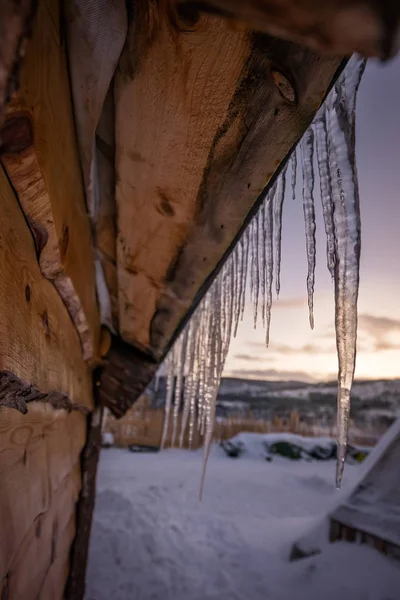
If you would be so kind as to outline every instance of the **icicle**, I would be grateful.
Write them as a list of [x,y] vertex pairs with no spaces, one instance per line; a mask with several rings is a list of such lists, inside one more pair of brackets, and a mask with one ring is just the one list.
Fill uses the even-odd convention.
[[[197,309],[187,329],[174,346],[166,360],[167,378],[166,412],[162,440],[163,448],[167,439],[173,396],[176,387],[172,439],[174,444],[176,434],[181,395],[183,395],[183,410],[180,437],[181,447],[189,421],[189,444],[191,448],[196,424],[204,438],[204,458],[201,486],[202,492],[206,467],[213,436],[218,388],[229,347],[231,335],[236,334],[239,320],[243,319],[247,288],[247,275],[249,271],[255,325],[259,307],[266,327],[266,343],[269,344],[274,268],[274,245],[276,258],[275,269],[277,295],[280,287],[281,221],[285,182],[283,173],[269,191],[258,214],[254,218]],[[303,173],[303,207],[305,219],[308,268],[307,285],[309,301],[310,325],[313,326],[313,302],[315,259],[315,236],[313,148],[313,126],[321,185],[321,196],[327,239],[327,260],[329,271],[335,275],[335,319],[339,364],[337,485],[340,485],[345,455],[350,403],[350,393],[355,365],[360,239],[359,203],[354,152],[354,121],[355,99],[364,64],[359,58],[352,58],[344,75],[329,95],[326,108],[322,108],[301,142]],[[296,183],[296,151],[292,155],[292,190],[294,195]]]
[[265,202],[263,202],[258,214],[259,224],[259,230],[261,238],[260,242],[261,248],[259,255],[260,265],[259,263],[260,279],[261,310],[262,316],[262,322],[264,329],[265,327],[266,297],[266,260],[265,255],[266,241],[265,218]]
[[280,279],[281,257],[282,226],[282,218],[283,204],[285,192],[286,180],[286,174],[287,166],[286,164],[277,180],[277,185],[273,200],[274,225],[275,247],[275,284],[277,297],[279,297],[280,289]]
[[335,274],[335,237],[333,215],[333,203],[331,177],[330,168],[328,158],[328,144],[326,118],[326,108],[324,103],[318,113],[314,121],[316,149],[320,183],[321,199],[325,229],[327,241],[327,267],[333,279]]
[[174,348],[167,357],[166,362],[167,372],[166,401],[164,423],[161,445],[162,450],[165,446],[166,440],[168,435],[170,415],[172,402],[174,387],[174,357],[175,353]]
[[238,267],[238,271],[237,275],[238,281],[236,290],[237,298],[237,303],[235,307],[234,329],[233,336],[236,337],[239,322],[241,313],[242,300],[243,288],[243,280],[244,260],[244,252],[243,243],[241,239],[235,249],[237,253]]
[[178,422],[181,403],[182,388],[184,373],[184,368],[188,334],[188,328],[186,328],[181,335],[177,342],[176,355],[177,353],[176,369],[175,401],[173,415],[173,423],[172,440],[171,442],[172,448],[175,444],[176,436],[178,428]]
[[265,234],[266,244],[265,248],[266,258],[266,345],[269,346],[270,324],[271,319],[272,297],[273,269],[273,199],[276,192],[276,182],[265,200]]
[[196,327],[197,337],[195,349],[195,355],[193,375],[193,385],[190,391],[190,397],[189,401],[190,407],[189,430],[189,448],[192,448],[193,437],[196,418],[196,397],[198,397],[199,379],[200,381],[201,355],[200,351],[201,343],[201,311],[199,315],[194,315],[197,319]]
[[253,305],[253,312],[254,330],[257,326],[258,311],[259,293],[259,225],[259,221],[256,215],[253,219],[253,229],[252,233],[253,237],[252,241],[253,251],[252,262],[252,266],[254,273]]
[[159,387],[161,375],[160,370],[161,372],[161,368],[159,368],[156,373],[155,375],[154,382],[154,392],[157,393],[159,389]]
[[314,135],[311,126],[302,137],[301,149],[303,172],[303,206],[306,235],[306,245],[308,269],[307,280],[308,303],[309,309],[309,320],[311,329],[314,329],[313,301],[315,274],[315,256],[316,252],[315,243],[315,218],[314,199],[313,195],[314,185],[313,148]]
[[254,222],[252,219],[249,225],[249,254],[250,262],[249,266],[250,278],[250,284],[249,288],[250,296],[250,302],[254,302],[254,250],[253,246],[254,234],[253,232],[254,228]]
[[195,327],[196,323],[194,314],[193,320],[191,320],[189,324],[187,338],[186,357],[184,357],[185,364],[188,364],[183,394],[183,410],[179,443],[181,449],[183,446],[183,442],[190,410],[190,404],[191,390],[193,382],[193,375],[195,356],[195,352],[196,332]]
[[297,146],[296,146],[293,151],[291,157],[291,169],[292,169],[291,173],[292,195],[292,199],[295,200],[296,198],[296,187],[297,165]]
[[250,245],[249,234],[249,228],[247,228],[244,233],[243,237],[244,253],[244,261],[243,276],[242,295],[241,312],[240,319],[243,320],[245,306],[246,296],[247,278],[249,259],[249,249]]
[[240,275],[241,271],[241,265],[240,246],[241,245],[237,244],[233,251],[234,268],[234,272],[233,279],[234,277],[233,290],[233,308],[234,336],[235,338],[239,322],[240,310],[240,285],[241,279]]
[[355,158],[355,101],[358,88],[366,62],[353,56],[341,79],[336,85],[328,100],[327,110],[329,141],[328,149],[333,191],[336,259],[335,276],[335,316],[336,336],[339,365],[338,388],[338,421],[337,425],[338,445],[336,477],[336,485],[340,488],[346,453],[350,407],[350,396],[355,367],[357,332],[357,305],[359,281],[360,242],[360,219],[358,185]]

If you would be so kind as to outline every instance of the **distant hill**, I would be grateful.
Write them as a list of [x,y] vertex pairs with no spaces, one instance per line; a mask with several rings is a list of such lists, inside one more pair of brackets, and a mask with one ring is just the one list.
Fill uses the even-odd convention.
[[[336,415],[337,387],[337,382],[316,383],[312,384],[294,381],[276,381],[248,380],[232,378],[226,378],[222,380],[218,397],[218,410],[219,414],[251,410],[253,414],[267,418],[277,415],[285,417],[295,410],[306,419],[324,421],[328,421]],[[354,382],[352,394],[352,419],[360,422],[375,421],[381,421],[388,424],[394,420],[400,413],[400,379],[395,380],[359,381]]]
[[[337,383],[333,381],[313,384],[297,381],[276,381],[252,380],[228,377],[222,380],[217,400],[217,416],[246,415],[250,411],[255,417],[271,419],[276,415],[286,419],[292,411],[297,411],[303,420],[310,422],[333,423],[336,417]],[[353,386],[351,415],[354,422],[364,426],[370,424],[373,428],[381,424],[387,427],[400,413],[400,379],[394,380],[364,380],[356,381]],[[153,401],[156,406],[162,406],[165,401],[165,379],[161,378],[158,391],[154,395]]]

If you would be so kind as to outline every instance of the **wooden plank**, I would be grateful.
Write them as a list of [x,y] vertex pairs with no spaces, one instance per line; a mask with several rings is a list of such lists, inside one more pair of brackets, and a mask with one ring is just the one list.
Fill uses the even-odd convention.
[[90,372],[82,357],[79,337],[62,300],[53,284],[42,276],[37,262],[34,241],[17,201],[4,173],[0,166],[0,201],[2,209],[0,224],[0,371],[10,371],[22,380],[35,386],[42,392],[59,392],[69,397],[71,402],[92,408],[93,404]]
[[[246,31],[235,31],[219,18],[202,16],[193,24],[172,22],[159,3],[138,3],[116,81],[116,193],[118,220],[117,261],[119,289],[120,334],[127,341],[158,359],[162,357],[178,326],[193,306],[196,296],[231,244],[263,189],[311,121],[336,73],[341,61],[338,57],[325,58],[293,44]],[[146,23],[154,24],[147,36],[142,34]],[[285,82],[286,98],[281,92],[278,85]]]
[[347,55],[357,52],[367,56],[390,57],[399,50],[400,15],[400,4],[391,0],[322,0],[261,0],[254,2],[241,0],[178,0],[177,9],[181,15],[186,15],[193,20],[196,16],[199,8],[223,16],[240,24],[245,24],[255,30],[262,31],[278,37],[291,40],[325,52]]
[[88,423],[88,434],[86,444],[82,456],[82,463],[83,477],[82,488],[76,514],[77,533],[71,551],[71,560],[70,571],[66,588],[65,595],[66,600],[83,600],[85,592],[85,585],[86,569],[88,557],[90,536],[96,491],[96,482],[97,468],[101,444],[102,413],[102,409],[99,405],[94,412],[90,415]]
[[11,145],[20,124],[30,118],[32,125],[32,140],[22,148],[2,148],[8,152],[2,160],[28,219],[35,232],[42,232],[41,265],[43,274],[47,277],[53,279],[79,331],[85,358],[90,360],[97,352],[100,326],[95,287],[94,252],[91,237],[89,220],[86,212],[70,96],[65,44],[59,1],[42,0],[39,5],[34,25],[32,38],[27,47],[25,60],[20,75],[21,82],[18,94],[8,108],[7,115],[11,122],[8,137]]
[[39,595],[38,600],[61,599],[65,598],[64,594],[66,583],[68,579],[70,566],[70,549],[76,531],[75,522],[75,514],[73,514],[71,520],[62,536],[58,545],[56,558],[50,567],[47,573],[41,590]]
[[[40,571],[39,566],[35,569],[33,564],[24,566],[24,557],[28,561],[28,553],[34,561],[35,552],[31,555],[29,548],[31,543],[36,544],[35,540],[30,541],[32,537],[41,538],[40,544],[44,553],[51,552],[51,536],[44,532],[39,535],[40,527],[38,519],[46,519],[53,509],[60,511],[57,519],[60,525],[57,535],[62,533],[64,527],[62,519],[68,520],[76,502],[80,486],[80,455],[86,436],[86,417],[78,412],[67,413],[63,410],[56,410],[49,405],[41,402],[34,402],[29,405],[27,416],[8,408],[0,408],[0,481],[1,485],[0,504],[0,581],[8,575],[9,587],[29,584],[30,578]],[[16,575],[15,580],[11,582],[13,572],[21,573],[24,569],[24,578]],[[17,594],[9,597],[22,598],[31,597]],[[65,502],[69,507],[69,514],[65,507]]]
[[26,45],[26,40],[29,33],[36,6],[36,2],[32,0],[3,0],[0,4],[0,127],[4,118],[4,109],[11,95],[18,85],[18,74],[20,63],[23,57]]
[[[68,551],[75,533],[75,515],[76,503],[80,487],[80,470],[77,463],[72,472],[67,475],[60,486],[53,492],[48,510],[36,518],[20,546],[12,562],[8,572],[8,591],[10,600],[17,599],[31,600],[41,597],[47,600],[61,600],[67,576],[65,567],[68,567]],[[47,595],[43,592],[46,588],[46,582],[51,568],[57,560],[63,561],[64,573],[59,573],[58,585],[60,589],[56,595]]]

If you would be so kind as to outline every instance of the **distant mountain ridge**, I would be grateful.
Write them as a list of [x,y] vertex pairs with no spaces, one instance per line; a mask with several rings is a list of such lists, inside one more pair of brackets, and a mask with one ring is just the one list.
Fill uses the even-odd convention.
[[[276,416],[287,419],[293,411],[297,412],[302,420],[311,424],[323,424],[329,426],[335,423],[337,406],[337,381],[311,383],[296,381],[260,380],[227,377],[222,379],[217,399],[217,416],[223,417],[252,415],[257,418],[272,420]],[[386,380],[365,380],[355,381],[352,393],[351,417],[354,423],[365,429],[369,427],[376,428],[382,426],[383,429],[392,423],[400,413],[400,379]],[[151,392],[154,407],[164,406],[166,394],[166,381],[162,376],[157,392]]]
[[[330,422],[334,418],[336,411],[337,382],[333,381],[312,384],[299,381],[278,381],[250,380],[230,377],[222,379],[217,401],[219,415],[250,411],[257,416],[261,417],[270,418],[276,415],[287,417],[291,411],[296,411],[306,419]],[[392,422],[400,413],[400,379],[386,380],[365,380],[355,381],[352,392],[352,419],[360,422],[373,421]]]

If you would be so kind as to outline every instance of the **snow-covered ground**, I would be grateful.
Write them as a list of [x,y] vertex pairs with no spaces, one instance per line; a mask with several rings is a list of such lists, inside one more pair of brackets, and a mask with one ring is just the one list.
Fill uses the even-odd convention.
[[[171,450],[156,454],[133,454],[126,450],[110,449],[102,451],[98,481],[98,490],[88,568],[86,600],[398,600],[400,596],[400,565],[370,548],[344,543],[327,544],[320,555],[290,563],[288,557],[292,543],[326,513],[339,494],[334,488],[334,462],[291,461],[277,457],[271,464],[252,455],[230,460],[221,449],[215,447],[209,462],[203,501],[198,501],[202,452]],[[357,478],[358,466],[346,466],[343,491]]]

